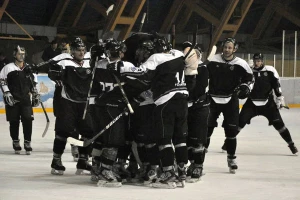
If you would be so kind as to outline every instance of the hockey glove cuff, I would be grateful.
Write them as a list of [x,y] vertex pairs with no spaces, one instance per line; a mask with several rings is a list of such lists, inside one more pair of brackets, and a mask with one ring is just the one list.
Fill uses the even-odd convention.
[[285,100],[284,101],[284,96],[278,96],[280,97],[276,97],[276,102],[275,100],[278,109],[282,109],[280,108],[286,107]]
[[32,107],[36,107],[40,105],[41,99],[40,98],[40,94],[36,93],[32,93],[32,102],[31,103]]

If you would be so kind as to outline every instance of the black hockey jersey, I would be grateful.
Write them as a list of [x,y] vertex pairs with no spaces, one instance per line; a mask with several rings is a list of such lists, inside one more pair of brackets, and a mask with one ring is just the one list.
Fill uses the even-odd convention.
[[184,71],[185,65],[183,58],[183,53],[177,50],[173,49],[168,53],[157,53],[150,56],[147,61],[140,66],[143,70],[143,75],[139,78],[146,81],[151,82],[151,90],[153,93],[153,98],[156,105],[160,105],[166,102],[173,97],[176,93],[180,93],[188,97],[188,93],[185,81]]
[[258,106],[260,106],[265,105],[268,101],[270,97],[273,98],[273,89],[275,94],[278,97],[282,95],[281,84],[280,86],[279,76],[276,70],[273,66],[265,65],[265,66],[258,68],[252,68],[255,80],[255,82],[249,98],[250,98],[253,103]]
[[137,69],[132,63],[125,61],[117,61],[117,70],[113,71],[106,69],[109,62],[107,59],[102,59],[96,63],[96,67],[92,90],[92,94],[97,96],[95,104],[102,106],[114,106],[116,107],[125,106],[123,100],[123,96],[115,78],[114,79],[113,73],[118,77],[122,85],[126,95],[129,100],[134,97],[137,96],[142,92],[149,89],[149,85],[131,76],[128,77],[128,75],[132,75],[136,73],[141,73],[141,69]]
[[50,66],[48,74],[49,77],[52,81],[53,79],[51,73],[56,73],[57,69],[56,65],[62,66],[63,71],[61,81],[62,89],[61,96],[66,99],[73,102],[79,103],[83,103],[87,101],[87,97],[90,86],[92,75],[92,70],[89,64],[89,57],[85,56],[84,61],[82,65],[75,61],[71,55],[67,53],[63,53],[53,58],[50,62]]
[[[22,69],[18,67],[15,63],[9,63],[1,70],[0,74],[0,78],[3,82],[4,80],[4,85],[2,87],[4,92],[9,91],[12,95],[16,101],[18,101],[23,104],[30,105],[31,105],[30,97],[30,93],[33,92],[33,86],[35,86],[37,82],[37,78],[31,73],[27,72],[26,73],[24,69],[29,66],[27,65],[29,64],[24,63],[25,68],[24,66]],[[33,83],[30,83],[32,79]]]
[[229,102],[231,98],[232,94],[233,94],[240,84],[247,84],[251,90],[252,89],[254,80],[252,71],[247,62],[241,58],[235,57],[231,60],[227,61],[223,58],[221,54],[216,54],[208,64],[207,67],[209,74],[210,81],[209,82],[209,93],[215,102],[221,104],[225,104]]
[[204,64],[199,64],[197,69],[198,73],[199,74],[195,75],[195,81],[194,86],[189,92],[189,103],[200,103],[204,102],[207,103],[206,100],[207,100],[206,95],[208,91],[208,83],[209,78],[207,66]]

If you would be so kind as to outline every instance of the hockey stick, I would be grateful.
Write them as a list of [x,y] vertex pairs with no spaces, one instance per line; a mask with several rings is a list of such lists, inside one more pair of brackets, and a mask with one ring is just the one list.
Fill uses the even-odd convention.
[[113,73],[112,74],[117,82],[118,85],[123,96],[124,101],[128,108],[130,113],[133,114],[134,112],[134,110],[133,110],[131,105],[124,90],[122,85],[118,77]]
[[210,53],[207,58],[208,61],[211,61],[213,57],[216,53],[217,47],[214,45],[212,48],[212,49]]
[[146,14],[144,11],[143,15],[140,26],[139,25],[139,30],[137,31],[141,32],[143,27],[146,16]]
[[89,145],[93,142],[108,129],[117,121],[127,112],[125,109],[124,111],[111,121],[108,125],[92,138],[84,141],[79,140],[72,137],[68,137],[67,140],[68,143],[78,146],[83,147],[85,147]]
[[137,163],[138,163],[140,167],[143,165],[141,160],[140,159],[137,148],[137,144],[134,140],[132,143],[131,149],[133,154],[135,158]]
[[186,59],[189,55],[194,48],[195,50],[195,48],[197,44],[197,36],[198,28],[198,24],[196,24],[194,36],[193,47],[189,49],[189,50],[185,56],[184,55],[184,60],[186,60]]
[[85,106],[83,115],[82,119],[84,120],[86,116],[87,110],[89,103],[89,101],[91,93],[92,87],[94,80],[95,73],[96,69],[96,65],[98,60],[98,56],[97,55],[94,68],[92,72],[92,78],[90,84],[88,93],[87,98],[87,100]]
[[[46,118],[46,126],[42,135],[43,138],[46,134],[48,130],[50,123],[50,121],[47,113],[44,106],[42,101],[40,101],[40,103]],[[31,84],[34,90],[34,92],[38,93],[36,87],[35,87],[32,79],[30,75],[27,77],[29,77]]]

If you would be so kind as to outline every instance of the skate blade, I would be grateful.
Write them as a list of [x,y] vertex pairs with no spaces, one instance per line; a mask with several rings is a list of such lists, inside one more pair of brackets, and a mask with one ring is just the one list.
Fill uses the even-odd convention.
[[235,174],[236,173],[236,169],[233,169],[229,168],[229,172],[232,174]]
[[187,178],[186,181],[188,183],[195,183],[201,181],[201,177],[199,178]]
[[26,151],[26,155],[31,155],[31,151]]
[[156,188],[169,189],[175,189],[177,186],[175,182],[170,182],[166,183],[154,182],[156,183],[152,183],[152,187]]
[[98,187],[121,187],[122,185],[122,183],[120,182],[110,182],[103,180],[99,180],[97,184]]
[[16,154],[20,154],[21,151],[16,150],[15,153]]
[[77,175],[91,175],[91,172],[85,169],[76,169],[78,170],[74,173]]
[[51,173],[53,175],[63,175],[64,173],[65,172],[61,170],[57,170],[52,168]]
[[176,182],[176,187],[182,188],[186,187],[185,186],[186,181],[184,180],[185,181],[180,181]]

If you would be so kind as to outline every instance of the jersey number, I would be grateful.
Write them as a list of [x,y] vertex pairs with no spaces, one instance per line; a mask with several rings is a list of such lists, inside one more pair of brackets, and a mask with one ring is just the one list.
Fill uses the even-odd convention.
[[112,83],[103,82],[99,82],[102,88],[102,91],[107,92],[112,91],[114,87],[114,84]]

